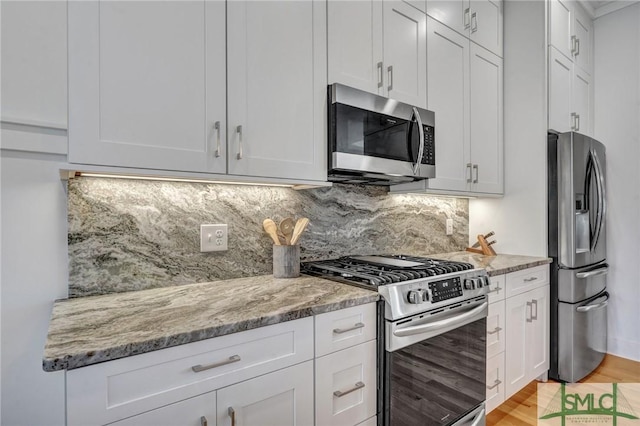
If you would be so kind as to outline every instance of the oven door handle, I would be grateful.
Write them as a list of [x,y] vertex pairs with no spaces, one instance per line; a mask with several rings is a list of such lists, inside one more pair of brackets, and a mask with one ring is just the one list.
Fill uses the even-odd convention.
[[488,307],[488,302],[484,302],[476,307],[461,314],[442,320],[420,325],[405,328],[396,330],[393,331],[393,335],[399,337],[404,337],[419,334],[425,332],[431,331],[435,329],[448,327],[459,323],[463,323],[470,318],[480,313]]

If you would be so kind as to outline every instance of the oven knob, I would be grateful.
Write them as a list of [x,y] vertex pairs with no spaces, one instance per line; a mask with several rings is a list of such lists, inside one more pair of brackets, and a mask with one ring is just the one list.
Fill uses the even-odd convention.
[[423,302],[423,292],[419,290],[412,290],[408,292],[407,297],[408,303],[413,304],[419,304]]
[[490,280],[491,279],[487,276],[483,276],[482,278],[484,286],[487,287],[489,287],[491,283]]
[[482,277],[479,277],[475,279],[476,283],[476,289],[482,288],[484,285],[484,281],[483,283]]
[[475,287],[474,279],[465,279],[464,284],[464,288],[468,290],[473,290]]

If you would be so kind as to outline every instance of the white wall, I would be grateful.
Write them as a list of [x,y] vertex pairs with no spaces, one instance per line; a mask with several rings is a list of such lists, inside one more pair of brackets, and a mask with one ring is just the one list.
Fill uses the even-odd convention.
[[65,156],[21,153],[3,150],[1,156],[2,241],[1,334],[2,417],[0,422],[3,426],[24,425],[58,425],[64,423],[64,372],[49,373],[42,371],[42,357],[53,300],[67,296],[67,228],[65,183],[59,179],[60,162],[65,161]]
[[611,295],[608,319],[609,352],[623,357],[640,360],[640,146],[640,4],[636,4],[595,19],[595,113],[594,136],[606,145],[607,149],[607,254],[610,270],[607,283]]
[[497,241],[494,247],[498,253],[519,254],[545,257],[547,252],[546,219],[546,130],[547,126],[546,55],[545,2],[509,0],[504,3],[504,78],[505,196],[500,199],[471,199],[469,207],[469,227],[470,243],[475,243],[477,235],[493,230]]

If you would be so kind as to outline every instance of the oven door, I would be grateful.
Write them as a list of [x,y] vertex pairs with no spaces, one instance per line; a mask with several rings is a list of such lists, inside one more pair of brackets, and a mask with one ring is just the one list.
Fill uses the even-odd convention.
[[431,314],[426,313],[393,323],[387,320],[385,335],[386,342],[385,361],[383,370],[384,399],[384,424],[396,426],[451,425],[484,425],[484,406],[486,386],[486,320],[488,305],[485,299]]

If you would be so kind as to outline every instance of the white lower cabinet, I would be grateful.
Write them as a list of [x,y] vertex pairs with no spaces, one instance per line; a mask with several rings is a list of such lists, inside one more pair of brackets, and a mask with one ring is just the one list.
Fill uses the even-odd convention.
[[505,378],[504,368],[505,364],[505,352],[500,352],[492,357],[488,357],[487,361],[486,382],[487,389],[486,394],[486,409],[488,413],[504,402],[505,388],[504,382]]
[[505,302],[502,300],[490,304],[487,319],[487,358],[490,358],[505,350]]

